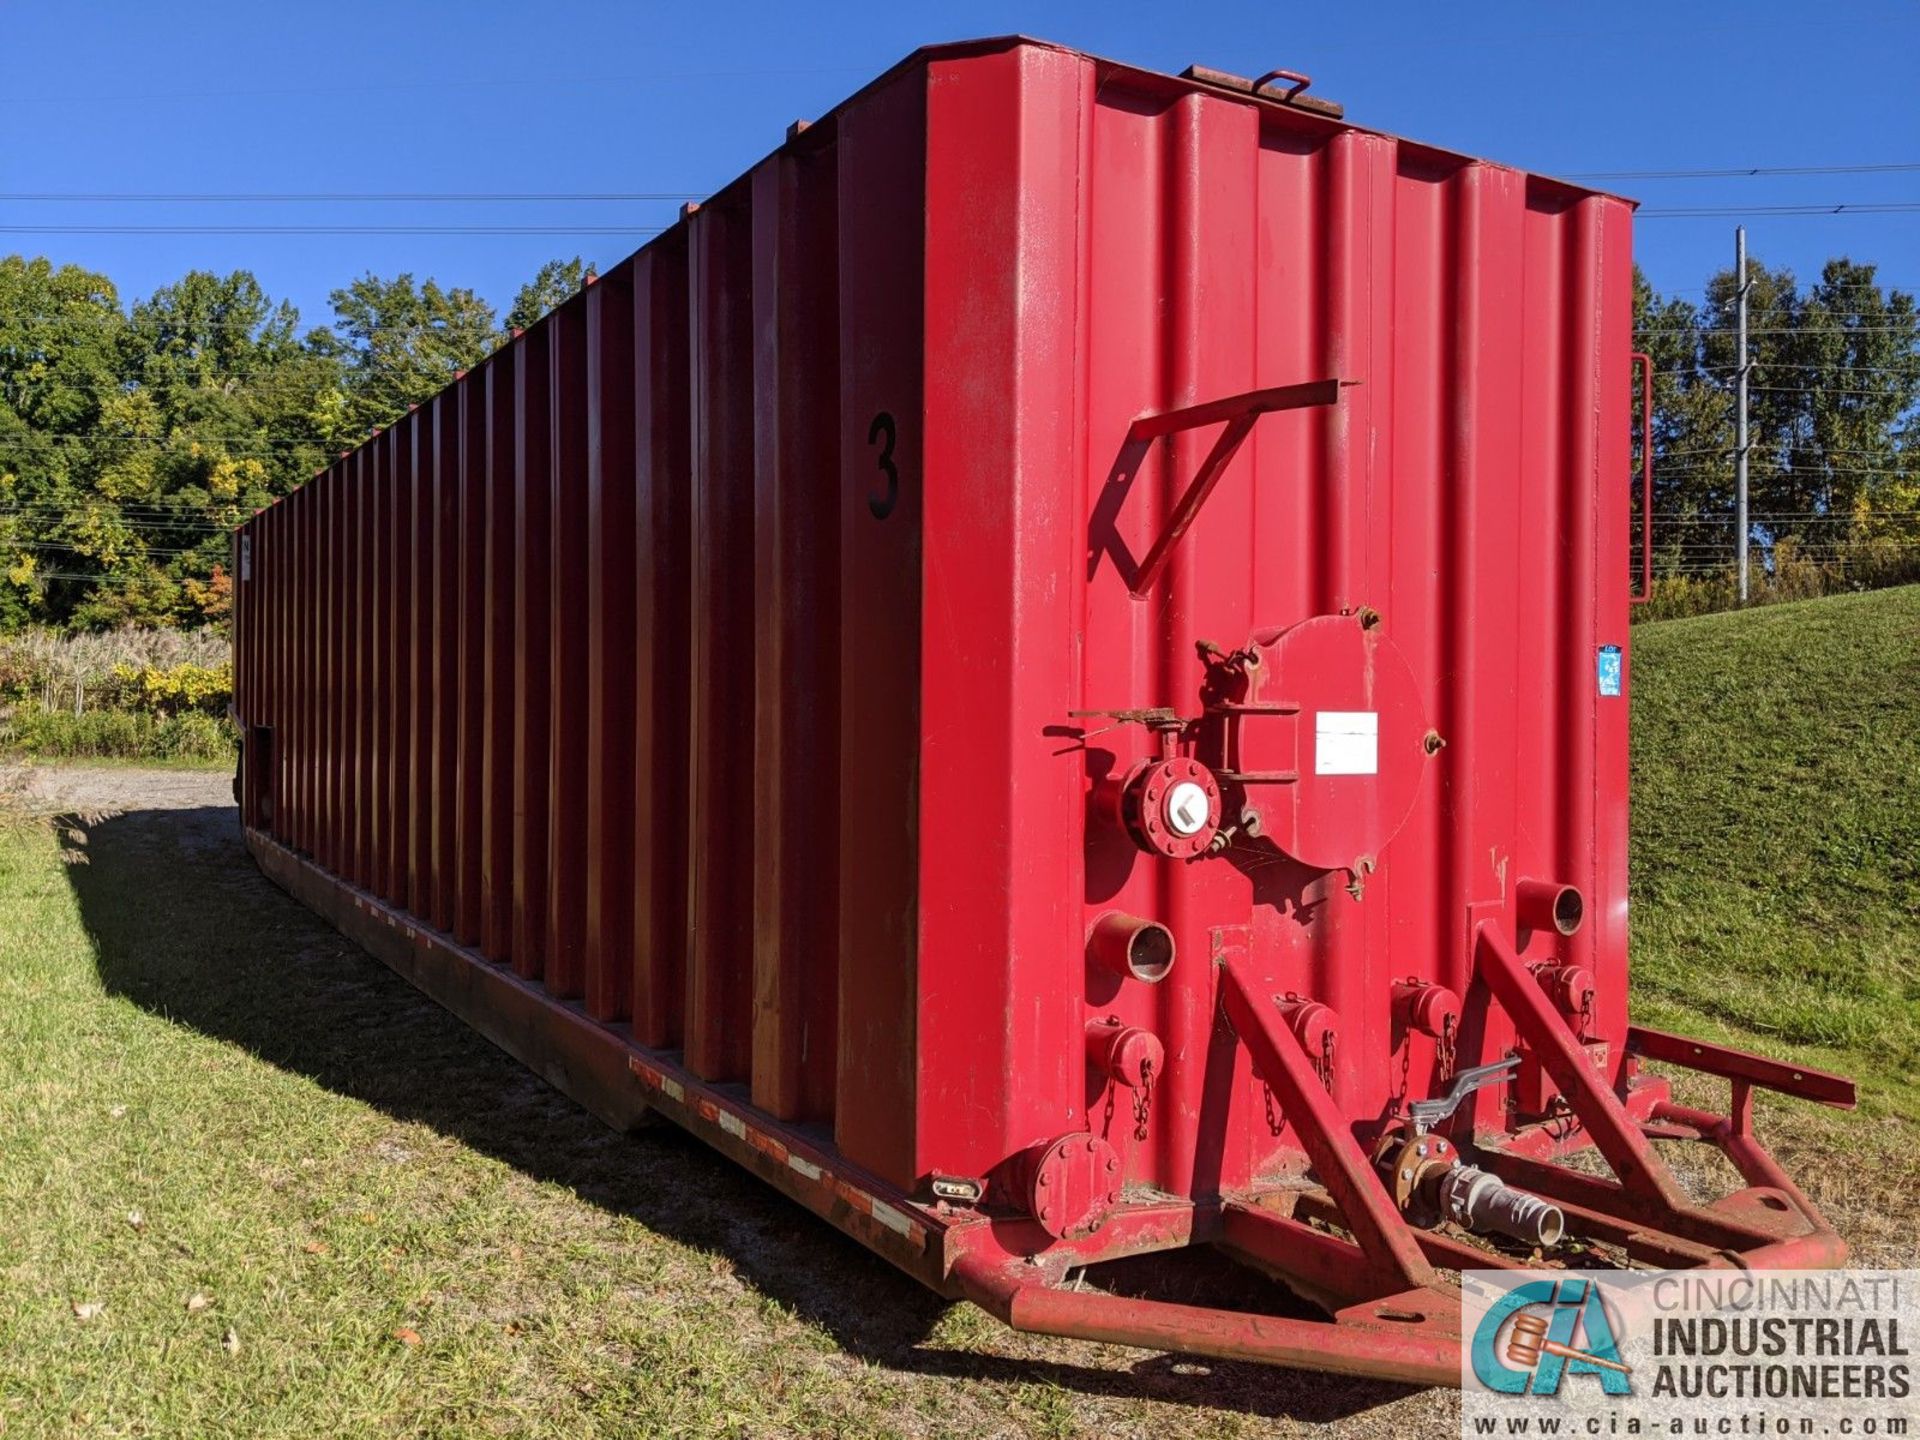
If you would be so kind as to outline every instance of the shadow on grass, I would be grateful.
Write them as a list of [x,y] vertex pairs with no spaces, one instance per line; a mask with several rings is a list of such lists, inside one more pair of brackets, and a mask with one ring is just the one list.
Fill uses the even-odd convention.
[[[924,1341],[948,1303],[670,1125],[618,1137],[273,886],[252,864],[231,806],[132,811],[86,824],[88,862],[67,867],[107,991],[406,1121],[418,1122],[675,1240],[725,1255],[744,1279],[866,1361],[903,1372],[1001,1382],[1054,1384],[1071,1390],[1312,1421],[1330,1421],[1405,1395],[1402,1387],[1232,1363],[1153,1355],[1113,1370],[1048,1359],[1015,1359],[929,1347]],[[1113,1278],[1128,1291],[1299,1313],[1282,1290],[1222,1261],[1232,1277],[1128,1261]],[[1239,1295],[1218,1294],[1221,1281],[1236,1285]]]

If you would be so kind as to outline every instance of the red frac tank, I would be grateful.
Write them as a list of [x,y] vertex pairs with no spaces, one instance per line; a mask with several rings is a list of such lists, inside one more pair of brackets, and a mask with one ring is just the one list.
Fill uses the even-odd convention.
[[[1411,1115],[1477,1066],[1513,1061],[1436,1124],[1472,1162],[1563,1207],[1571,1230],[1677,1265],[1733,1249],[1755,1262],[1835,1263],[1844,1249],[1738,1121],[1746,1084],[1850,1100],[1845,1082],[1630,1028],[1627,1011],[1627,745],[1633,495],[1630,203],[1359,127],[1294,83],[1155,74],[1030,40],[928,48],[883,75],[440,393],[239,530],[236,627],[243,825],[266,872],[527,1062],[617,1124],[665,1113],[921,1278],[1026,1328],[1367,1373],[1447,1380],[1458,1337],[1406,1298],[1479,1253],[1423,1215],[1380,1157],[1427,1132]],[[1337,1309],[1340,1323],[1263,1318],[1061,1288],[1069,1268],[1198,1242],[1219,1246]],[[1646,1140],[1701,1135],[1729,1149],[1758,1199],[1710,1213],[1685,1200]],[[1681,1110],[1638,1057],[1687,1061],[1735,1080],[1735,1120]],[[1591,1141],[1625,1182],[1605,1192],[1544,1162]]]

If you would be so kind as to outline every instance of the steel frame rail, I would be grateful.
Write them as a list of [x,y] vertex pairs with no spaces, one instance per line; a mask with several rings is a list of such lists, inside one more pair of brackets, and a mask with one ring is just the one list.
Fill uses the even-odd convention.
[[[245,839],[266,875],[521,1062],[616,1128],[631,1129],[655,1114],[671,1120],[918,1280],[951,1297],[972,1299],[1014,1329],[1424,1385],[1455,1385],[1459,1375],[1458,1293],[1437,1267],[1509,1268],[1517,1262],[1406,1222],[1246,956],[1230,951],[1219,960],[1221,1004],[1236,1033],[1295,1123],[1321,1185],[1191,1201],[1162,1197],[1125,1204],[1094,1233],[1056,1241],[1029,1218],[985,1214],[903,1194],[681,1066],[678,1055],[653,1050],[324,869],[256,830]],[[1736,1089],[1729,1116],[1710,1115],[1652,1093],[1633,1110],[1605,1084],[1508,940],[1487,922],[1475,930],[1475,969],[1562,1089],[1577,1122],[1622,1176],[1614,1183],[1557,1167],[1528,1145],[1545,1132],[1480,1137],[1466,1150],[1475,1161],[1561,1204],[1570,1232],[1624,1247],[1632,1260],[1666,1266],[1824,1268],[1843,1263],[1847,1247],[1751,1132],[1751,1088],[1757,1085],[1849,1107],[1854,1089],[1845,1079],[1647,1030],[1630,1032],[1633,1054],[1726,1077]],[[1069,1274],[1092,1263],[1209,1244],[1323,1305],[1332,1318],[1322,1321],[1148,1300],[1070,1286]],[[1709,1207],[1691,1203],[1651,1144],[1656,1139],[1712,1143],[1737,1167],[1748,1187]],[[1562,1127],[1547,1150],[1571,1139]]]

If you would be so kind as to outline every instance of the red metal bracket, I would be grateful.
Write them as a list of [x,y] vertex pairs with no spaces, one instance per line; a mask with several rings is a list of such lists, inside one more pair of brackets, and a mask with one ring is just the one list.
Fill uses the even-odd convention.
[[1362,1253],[1355,1257],[1369,1273],[1377,1294],[1393,1293],[1432,1285],[1437,1277],[1318,1073],[1275,1001],[1259,993],[1258,978],[1249,973],[1250,951],[1226,950],[1219,956],[1222,1001],[1238,1036],[1251,1053],[1256,1073],[1273,1089],[1328,1193],[1332,1196]]
[[1598,1078],[1580,1043],[1527,966],[1493,923],[1482,921],[1476,928],[1477,968],[1523,1038],[1560,1089],[1624,1186],[1654,1200],[1659,1209],[1672,1214],[1690,1208],[1690,1202],[1669,1169],[1609,1088]]
[[1631,362],[1642,367],[1641,403],[1642,417],[1641,510],[1641,582],[1639,594],[1630,596],[1630,603],[1641,604],[1651,600],[1653,591],[1652,566],[1653,446],[1652,440],[1653,390],[1653,363],[1650,354],[1632,351]]
[[1135,419],[1126,437],[1129,445],[1144,444],[1171,434],[1220,423],[1225,426],[1138,569],[1129,591],[1136,599],[1145,599],[1165,567],[1173,548],[1185,534],[1259,416],[1268,412],[1336,404],[1341,387],[1358,382],[1331,379],[1259,390]]
[[1730,1197],[1712,1209],[1694,1204],[1656,1151],[1649,1136],[1587,1060],[1581,1043],[1498,926],[1484,920],[1474,929],[1476,967],[1528,1046],[1533,1050],[1616,1175],[1616,1184],[1498,1150],[1494,1169],[1521,1185],[1562,1202],[1572,1220],[1577,1210],[1625,1217],[1668,1236],[1741,1256],[1740,1263],[1751,1268],[1819,1268],[1840,1264],[1846,1246],[1760,1147],[1733,1122],[1668,1105],[1656,1107],[1655,1118],[1679,1121],[1724,1150],[1751,1184],[1779,1190],[1798,1216],[1781,1215],[1755,1192]]
[[1325,1373],[1382,1377],[1426,1385],[1457,1385],[1459,1373],[1459,1338],[1435,1316],[1362,1320],[1357,1317],[1336,1323],[1224,1310],[1085,1291],[1066,1290],[1029,1277],[1032,1268],[969,1254],[958,1260],[951,1275],[959,1292],[1016,1330],[1295,1367]]
[[1704,1073],[1806,1099],[1838,1109],[1854,1109],[1857,1103],[1856,1086],[1851,1079],[1811,1068],[1792,1065],[1715,1044],[1636,1026],[1627,1031],[1627,1052],[1649,1060],[1675,1064]]

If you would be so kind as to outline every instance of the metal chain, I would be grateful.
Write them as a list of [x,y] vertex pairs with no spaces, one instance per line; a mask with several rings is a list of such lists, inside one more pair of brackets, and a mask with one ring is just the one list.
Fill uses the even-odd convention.
[[1282,1134],[1285,1120],[1276,1114],[1275,1098],[1270,1085],[1263,1086],[1264,1098],[1265,1121],[1272,1135],[1277,1137]]
[[1153,1084],[1152,1064],[1151,1060],[1143,1060],[1141,1067],[1141,1084],[1134,1090],[1133,1107],[1135,1124],[1133,1137],[1138,1141],[1145,1141],[1147,1137],[1147,1124]]
[[1594,1006],[1595,990],[1589,989],[1583,997],[1580,1013],[1579,1039],[1586,1040],[1594,1033]]
[[1114,1115],[1117,1084],[1110,1080],[1106,1088],[1106,1096],[1102,1126],[1102,1132],[1103,1137],[1111,1135]]
[[1333,1082],[1334,1066],[1334,1033],[1330,1030],[1323,1036],[1322,1051],[1315,1068],[1323,1086],[1330,1091]]

